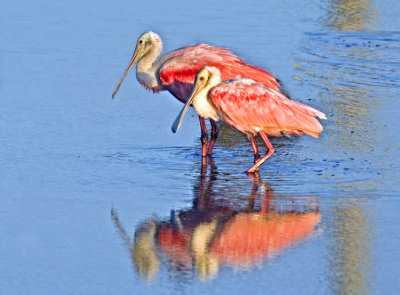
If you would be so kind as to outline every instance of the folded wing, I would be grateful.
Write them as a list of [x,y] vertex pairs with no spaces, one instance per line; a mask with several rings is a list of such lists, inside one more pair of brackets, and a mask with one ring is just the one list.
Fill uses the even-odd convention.
[[222,119],[239,130],[246,133],[255,134],[262,129],[269,136],[294,135],[301,135],[305,133],[315,137],[319,136],[323,129],[321,125],[315,117],[326,119],[324,114],[306,105],[289,99],[281,93],[273,89],[267,87],[250,79],[234,79],[236,80],[223,82],[210,90],[209,97],[219,112]]

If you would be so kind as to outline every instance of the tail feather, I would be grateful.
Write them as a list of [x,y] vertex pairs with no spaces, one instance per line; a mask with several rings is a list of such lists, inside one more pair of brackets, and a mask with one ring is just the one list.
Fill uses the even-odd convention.
[[301,135],[303,132],[311,136],[315,137],[319,137],[319,135],[323,130],[323,128],[319,121],[315,118],[317,117],[321,119],[326,119],[325,114],[313,108],[303,104],[294,101],[290,101],[290,107],[295,115],[295,116],[291,118],[289,128],[290,129],[289,133],[292,135]]

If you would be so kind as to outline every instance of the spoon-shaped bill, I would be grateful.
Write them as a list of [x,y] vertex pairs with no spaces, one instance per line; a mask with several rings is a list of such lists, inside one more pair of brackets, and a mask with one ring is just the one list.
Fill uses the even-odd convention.
[[200,83],[196,83],[192,92],[191,96],[186,103],[174,121],[171,127],[172,132],[175,133],[179,128],[181,124],[183,117],[186,112],[188,108],[192,103],[194,99],[201,89],[205,87],[204,86],[199,84]]

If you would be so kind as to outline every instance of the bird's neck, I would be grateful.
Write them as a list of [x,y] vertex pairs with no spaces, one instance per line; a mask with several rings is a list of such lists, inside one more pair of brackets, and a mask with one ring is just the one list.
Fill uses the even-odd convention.
[[147,88],[149,88],[155,91],[162,91],[163,87],[159,79],[156,74],[160,66],[160,63],[154,63],[160,55],[162,50],[162,45],[156,46],[150,49],[150,51],[146,54],[138,61],[137,66],[137,70],[136,72],[138,81]]
[[217,85],[220,81],[216,83],[210,83],[203,89],[197,94],[192,103],[195,110],[198,114],[200,116],[204,118],[209,118],[215,121],[219,121],[220,119],[217,110],[215,106],[212,102],[209,96],[209,92],[211,88]]

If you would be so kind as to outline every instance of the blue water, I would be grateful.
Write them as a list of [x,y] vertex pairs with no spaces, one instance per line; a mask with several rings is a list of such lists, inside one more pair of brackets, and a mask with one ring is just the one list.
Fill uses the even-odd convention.
[[[179,1],[118,2],[92,1],[17,1],[2,4],[0,12],[0,176],[0,238],[0,294],[255,294],[397,294],[400,257],[397,234],[400,187],[400,142],[396,127],[400,113],[400,38],[398,14],[400,6],[396,1],[272,1],[206,1],[183,4]],[[182,105],[167,93],[153,94],[140,87],[132,70],[113,101],[111,95],[132,54],[137,38],[148,29],[157,32],[164,41],[164,53],[192,43],[204,42],[229,48],[249,62],[264,67],[279,76],[294,99],[323,111],[327,116],[321,137],[275,138],[271,140],[277,152],[260,168],[260,179],[253,179],[242,173],[253,161],[251,147],[245,136],[222,124],[212,159],[205,168],[201,166],[198,118],[191,109],[177,134],[170,133],[170,127]],[[256,254],[241,251],[238,244],[248,242],[249,249],[262,239],[267,240]],[[227,244],[234,253],[223,250]]]

